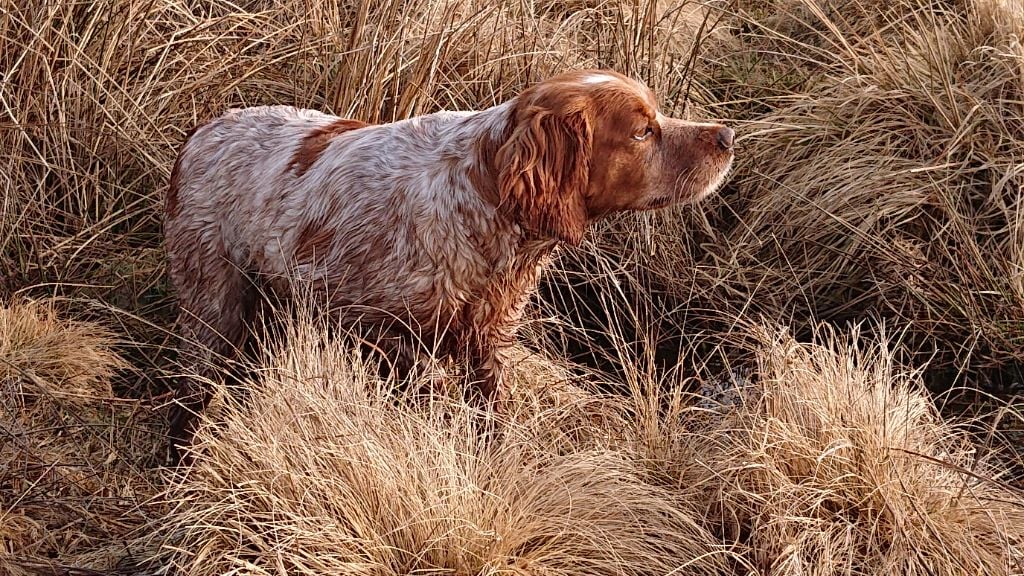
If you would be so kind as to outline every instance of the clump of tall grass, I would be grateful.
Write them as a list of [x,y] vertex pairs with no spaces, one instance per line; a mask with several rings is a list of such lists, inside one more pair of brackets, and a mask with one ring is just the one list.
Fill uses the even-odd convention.
[[348,347],[325,336],[324,326],[302,321],[285,329],[287,345],[274,347],[240,400],[225,394],[215,422],[208,422],[198,431],[194,466],[178,478],[166,496],[177,505],[165,522],[163,562],[191,575],[220,574],[242,569],[251,574],[449,573],[464,574],[614,574],[721,573],[724,553],[687,509],[678,507],[668,491],[642,482],[631,458],[596,441],[573,449],[549,431],[562,420],[552,411],[520,395],[511,400],[508,417],[495,430],[467,404],[442,396],[423,398],[397,392]]
[[979,574],[1016,575],[1024,568],[1024,500],[1020,491],[1004,484],[1005,465],[972,441],[965,431],[941,419],[922,386],[919,372],[899,367],[890,339],[864,341],[858,331],[842,334],[829,330],[818,333],[814,344],[799,343],[783,330],[755,324],[747,334],[757,360],[748,373],[739,375],[728,389],[733,396],[715,409],[642,410],[636,421],[638,457],[649,466],[650,478],[675,490],[682,499],[706,506],[708,526],[727,542],[735,542],[742,562],[757,574],[805,574],[825,576],[882,574],[933,575]]
[[117,370],[125,367],[125,363],[114,349],[117,339],[110,330],[96,324],[66,320],[59,317],[55,301],[17,301],[0,307],[0,381],[10,386],[28,385],[47,395],[62,399],[87,401],[93,399],[111,396],[110,379]]

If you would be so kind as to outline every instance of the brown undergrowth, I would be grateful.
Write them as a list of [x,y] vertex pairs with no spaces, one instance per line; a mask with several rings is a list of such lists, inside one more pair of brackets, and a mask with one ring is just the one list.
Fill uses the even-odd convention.
[[[515,1],[431,0],[368,2],[121,0],[87,3],[0,0],[0,378],[3,400],[0,482],[0,570],[70,575],[62,566],[133,573],[179,565],[185,573],[421,570],[451,573],[687,572],[765,574],[1020,573],[1020,495],[1003,483],[1003,465],[1015,452],[1001,432],[1023,426],[1013,384],[1024,381],[1024,229],[1021,224],[1024,62],[1020,0]],[[531,313],[504,438],[490,445],[475,437],[470,409],[456,402],[456,380],[432,404],[394,394],[355,357],[312,328],[300,330],[256,372],[250,395],[221,404],[194,472],[176,479],[160,468],[164,382],[174,376],[173,296],[165,282],[159,208],[170,165],[186,130],[230,106],[294,103],[378,123],[436,110],[488,107],[557,70],[602,65],[642,78],[654,87],[666,114],[728,120],[738,131],[736,172],[720,196],[696,206],[598,224],[581,250],[563,251]],[[996,419],[968,421],[974,436],[938,417],[920,383],[977,390],[1002,380]]]
[[150,520],[148,503],[160,485],[158,472],[151,469],[161,427],[151,408],[139,401],[115,398],[109,384],[115,372],[128,366],[115,350],[117,339],[108,328],[96,324],[63,320],[58,315],[59,306],[52,302],[20,302],[0,308],[0,499],[0,573],[20,573],[20,561],[112,568],[134,553],[125,537]]

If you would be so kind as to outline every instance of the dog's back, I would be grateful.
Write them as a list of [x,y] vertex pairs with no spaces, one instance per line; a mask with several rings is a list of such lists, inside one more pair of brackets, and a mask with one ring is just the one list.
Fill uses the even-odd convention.
[[[475,275],[472,270],[492,267],[509,254],[493,254],[482,261],[476,243],[491,244],[496,230],[477,229],[493,225],[495,210],[470,190],[469,182],[453,182],[450,167],[437,165],[438,132],[452,119],[465,114],[441,113],[387,125],[373,126],[316,112],[280,106],[234,110],[197,129],[184,145],[173,171],[167,198],[165,229],[173,282],[198,272],[189,269],[198,248],[225,259],[241,270],[326,283],[355,299],[391,308],[401,301],[415,306],[415,295],[433,290],[433,283],[458,283],[458,277]],[[472,286],[449,286],[454,290],[472,291]]]
[[[231,356],[244,339],[256,295],[251,278],[258,275],[277,284],[273,291],[286,293],[291,279],[328,295],[327,303],[343,324],[355,319],[374,325],[397,320],[419,337],[464,360],[474,376],[466,391],[493,404],[498,396],[509,349],[529,295],[535,290],[540,270],[559,241],[580,244],[588,221],[622,211],[651,209],[702,198],[718,187],[732,162],[733,131],[727,127],[668,118],[658,112],[653,93],[638,82],[608,71],[575,71],[549,79],[498,105],[476,112],[440,112],[380,126],[287,107],[264,107],[230,112],[197,130],[184,146],[173,171],[167,198],[165,228],[171,279],[179,292],[182,353],[195,371],[213,355]],[[206,396],[193,378],[189,381],[199,400],[184,403],[200,409]],[[171,435],[180,434],[188,418],[180,412]],[[443,329],[443,343],[433,338]]]

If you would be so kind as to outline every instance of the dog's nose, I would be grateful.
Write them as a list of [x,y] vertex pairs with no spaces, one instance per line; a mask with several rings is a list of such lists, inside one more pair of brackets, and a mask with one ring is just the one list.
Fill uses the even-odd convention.
[[715,136],[716,144],[723,150],[729,150],[733,147],[735,134],[733,129],[726,127],[720,127]]

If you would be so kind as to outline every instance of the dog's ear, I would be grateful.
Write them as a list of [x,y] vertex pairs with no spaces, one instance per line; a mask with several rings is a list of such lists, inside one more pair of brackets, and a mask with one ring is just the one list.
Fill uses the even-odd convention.
[[522,225],[534,233],[576,245],[582,242],[587,222],[585,198],[591,165],[592,141],[591,127],[584,110],[574,110],[567,113],[535,105],[529,105],[517,111],[511,136],[498,151],[497,164],[499,168],[498,185],[501,201],[512,206]]

